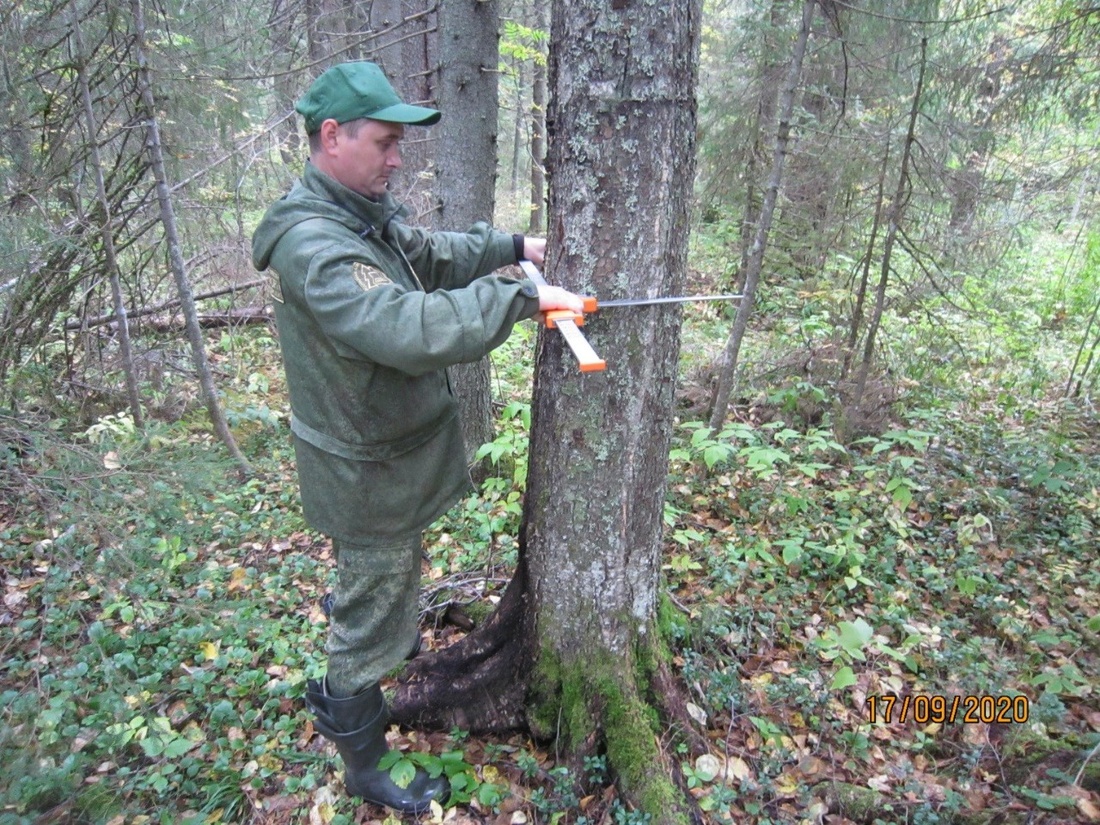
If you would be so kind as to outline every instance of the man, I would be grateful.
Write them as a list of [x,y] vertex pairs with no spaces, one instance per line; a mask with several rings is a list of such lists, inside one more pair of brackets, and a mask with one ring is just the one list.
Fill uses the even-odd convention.
[[452,505],[470,486],[459,422],[445,367],[477,360],[506,339],[517,322],[552,309],[582,310],[581,298],[562,290],[491,272],[525,257],[541,264],[546,240],[504,234],[479,223],[465,233],[432,233],[404,225],[401,208],[386,189],[390,175],[401,166],[399,149],[406,125],[431,125],[441,117],[437,110],[403,104],[377,65],[356,61],[324,71],[297,105],[310,138],[310,162],[292,191],[268,210],[253,238],[254,266],[271,271],[277,323],[290,396],[293,434],[304,513],[311,526],[331,537],[339,573],[330,615],[328,675],[307,685],[307,705],[317,716],[316,727],[335,744],[345,764],[349,793],[406,812],[420,812],[447,794],[447,781],[420,772],[407,788],[398,787],[376,766],[386,751],[387,710],[378,680],[418,648],[417,607],[423,529]]

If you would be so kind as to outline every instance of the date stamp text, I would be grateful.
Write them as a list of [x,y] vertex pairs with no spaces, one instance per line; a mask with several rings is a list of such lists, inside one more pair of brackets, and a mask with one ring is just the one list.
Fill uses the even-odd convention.
[[893,694],[869,695],[866,700],[869,723],[901,724],[912,722],[919,725],[934,724],[976,724],[980,723],[1023,724],[1028,721],[1030,713],[1030,699],[1023,695],[972,695],[914,694],[899,696]]

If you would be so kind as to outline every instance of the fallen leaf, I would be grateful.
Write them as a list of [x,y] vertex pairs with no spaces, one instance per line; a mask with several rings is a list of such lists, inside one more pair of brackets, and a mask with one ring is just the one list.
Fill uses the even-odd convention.
[[867,786],[874,790],[881,792],[888,792],[890,789],[890,785],[887,775],[875,775],[867,780]]
[[712,781],[720,775],[722,768],[720,761],[717,757],[711,754],[703,754],[695,760],[694,770],[697,777],[702,781],[708,783]]
[[816,825],[820,825],[824,821],[824,817],[828,814],[828,807],[825,802],[818,800],[813,803],[805,812],[803,821],[808,820]]
[[827,767],[827,763],[823,760],[815,756],[807,756],[800,761],[797,767],[798,771],[806,778],[811,778],[823,773]]
[[697,705],[691,702],[686,702],[686,709],[690,717],[700,725],[705,726],[707,722],[707,715],[704,709]]
[[789,772],[784,772],[777,777],[774,782],[774,787],[778,795],[790,797],[796,795],[800,787],[800,783],[799,779]]
[[326,785],[317,789],[313,796],[313,804],[310,809],[309,820],[310,825],[329,825],[336,814],[336,808],[337,796],[330,786]]
[[3,600],[6,608],[13,609],[27,601],[27,595],[20,591],[11,591],[6,593]]
[[433,825],[442,825],[444,812],[437,800],[432,799],[430,803],[430,817],[429,822]]
[[723,775],[728,783],[731,779],[740,782],[750,779],[752,775],[751,769],[746,761],[740,757],[732,757],[726,761]]
[[1100,822],[1100,808],[1088,799],[1078,799],[1076,804],[1078,809],[1085,818],[1091,822]]
[[1093,711],[1086,709],[1083,715],[1084,718],[1093,730],[1100,732],[1100,711]]

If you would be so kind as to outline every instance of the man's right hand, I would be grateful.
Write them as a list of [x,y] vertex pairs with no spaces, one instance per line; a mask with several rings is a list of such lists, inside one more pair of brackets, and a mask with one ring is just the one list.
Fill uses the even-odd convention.
[[554,310],[567,310],[577,313],[584,313],[584,302],[582,297],[556,286],[538,285],[539,308],[541,313]]

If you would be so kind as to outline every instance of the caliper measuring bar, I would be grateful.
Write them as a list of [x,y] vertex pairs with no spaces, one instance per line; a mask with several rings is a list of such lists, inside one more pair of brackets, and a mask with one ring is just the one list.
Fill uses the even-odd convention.
[[[584,304],[582,313],[560,310],[544,313],[543,317],[546,328],[559,329],[576,357],[582,372],[605,370],[606,362],[598,357],[577,327],[584,325],[584,314],[607,308],[643,306],[692,302],[729,301],[744,298],[742,294],[701,295],[621,299],[601,301],[591,296],[582,296]],[[545,281],[533,263],[522,259],[519,263],[525,275],[537,285],[546,285]]]
[[[577,322],[578,316],[583,324],[583,317],[572,312],[563,310],[544,313],[544,322],[549,329],[558,329],[577,360],[581,372],[592,372],[601,371],[606,368],[606,362],[598,356],[580,331]],[[532,262],[528,260],[520,260],[519,264],[526,277],[537,285],[546,286],[546,281]]]

